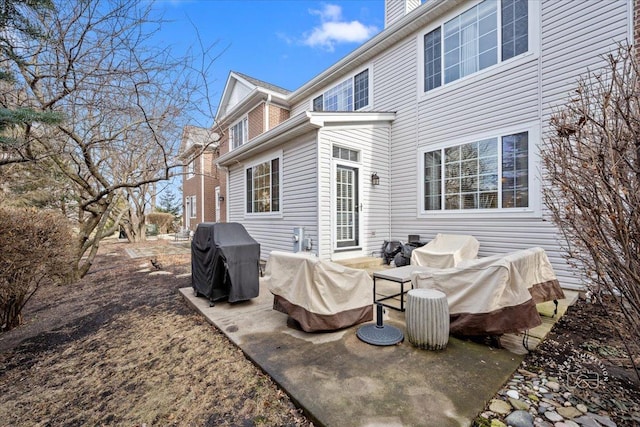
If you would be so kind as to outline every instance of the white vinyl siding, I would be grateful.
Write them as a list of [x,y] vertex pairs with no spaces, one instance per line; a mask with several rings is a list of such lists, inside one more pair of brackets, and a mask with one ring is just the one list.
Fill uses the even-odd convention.
[[239,165],[229,167],[229,193],[226,199],[228,210],[228,222],[241,222],[250,234],[261,246],[261,258],[266,259],[271,250],[292,251],[292,242],[291,238],[294,227],[305,227],[305,236],[311,238],[313,245],[312,252],[317,252],[316,245],[318,241],[317,224],[317,172],[315,133],[309,133],[283,144],[281,151],[267,152],[259,159],[281,158],[281,191],[280,212],[268,214],[246,214],[245,195],[246,168]]
[[[369,256],[380,249],[383,240],[389,240],[389,222],[390,210],[389,203],[390,177],[388,160],[390,130],[388,125],[373,126],[341,127],[322,129],[319,134],[320,145],[318,175],[320,182],[318,198],[319,214],[319,226],[321,239],[320,256],[325,259],[331,259],[335,245],[335,234],[333,217],[335,205],[335,184],[332,180],[333,173],[336,164],[342,164],[358,166],[360,178],[360,200],[361,204],[359,230],[359,256]],[[370,177],[375,171],[380,178],[380,184],[372,187]],[[334,150],[338,153],[341,158],[335,159]]]

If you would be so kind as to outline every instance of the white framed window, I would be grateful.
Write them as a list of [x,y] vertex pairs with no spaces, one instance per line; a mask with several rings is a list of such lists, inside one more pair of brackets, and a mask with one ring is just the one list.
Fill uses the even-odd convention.
[[533,157],[531,138],[531,131],[524,130],[516,132],[506,132],[480,138],[463,143],[442,146],[436,149],[425,149],[421,151],[421,211],[425,213],[450,212],[494,211],[532,210],[536,208],[531,196],[534,192],[532,163]]
[[369,81],[369,70],[366,69],[330,88],[322,94],[313,99],[312,104],[313,111],[357,111],[369,106],[369,92],[370,88]]
[[529,2],[525,0],[484,0],[460,14],[451,18],[441,25],[425,34],[423,38],[423,92],[427,92],[512,58],[528,52],[530,35],[529,24]]
[[230,144],[231,150],[236,149],[243,145],[248,141],[248,119],[246,116],[240,120],[233,125],[229,129],[229,134]]
[[194,195],[192,196],[188,196],[187,199],[187,206],[190,219],[191,218],[196,218],[197,214],[197,209],[196,196]]
[[187,179],[190,179],[194,177],[195,175],[195,159],[192,159],[187,165]]
[[262,160],[250,166],[245,169],[245,187],[246,191],[245,200],[246,214],[275,213],[280,212],[281,190],[281,155],[279,156]]

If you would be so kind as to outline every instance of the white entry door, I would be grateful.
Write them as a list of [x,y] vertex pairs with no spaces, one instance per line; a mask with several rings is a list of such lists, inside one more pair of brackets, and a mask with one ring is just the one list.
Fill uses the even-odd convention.
[[358,189],[358,168],[341,165],[336,165],[335,196],[335,228],[336,244],[337,248],[342,248],[357,247],[359,244],[359,212]]

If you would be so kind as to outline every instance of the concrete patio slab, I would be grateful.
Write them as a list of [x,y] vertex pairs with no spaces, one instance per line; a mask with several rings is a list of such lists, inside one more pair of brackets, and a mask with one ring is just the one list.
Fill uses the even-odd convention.
[[[331,333],[309,333],[287,326],[287,316],[272,309],[273,297],[261,282],[260,296],[250,301],[232,304],[221,302],[210,308],[207,299],[195,297],[192,288],[181,288],[180,292],[189,303],[231,339],[257,365],[280,385],[316,424],[328,426],[401,426],[412,425],[435,426],[468,426],[508,379],[522,361],[523,356],[504,349],[496,349],[482,344],[451,338],[445,350],[436,352],[417,349],[406,340],[400,344],[388,347],[376,347],[360,341],[356,336],[357,326]],[[387,309],[385,322],[405,331],[404,313]]]

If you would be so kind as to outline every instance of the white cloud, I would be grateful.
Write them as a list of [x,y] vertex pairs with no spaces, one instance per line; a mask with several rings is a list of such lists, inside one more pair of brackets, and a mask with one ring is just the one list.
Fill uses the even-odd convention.
[[368,26],[358,21],[349,21],[343,20],[341,7],[337,5],[325,4],[322,10],[309,10],[311,14],[320,16],[321,24],[315,27],[304,36],[303,43],[312,47],[319,47],[331,51],[333,51],[336,44],[343,43],[361,43],[368,39],[379,30],[374,26]]

